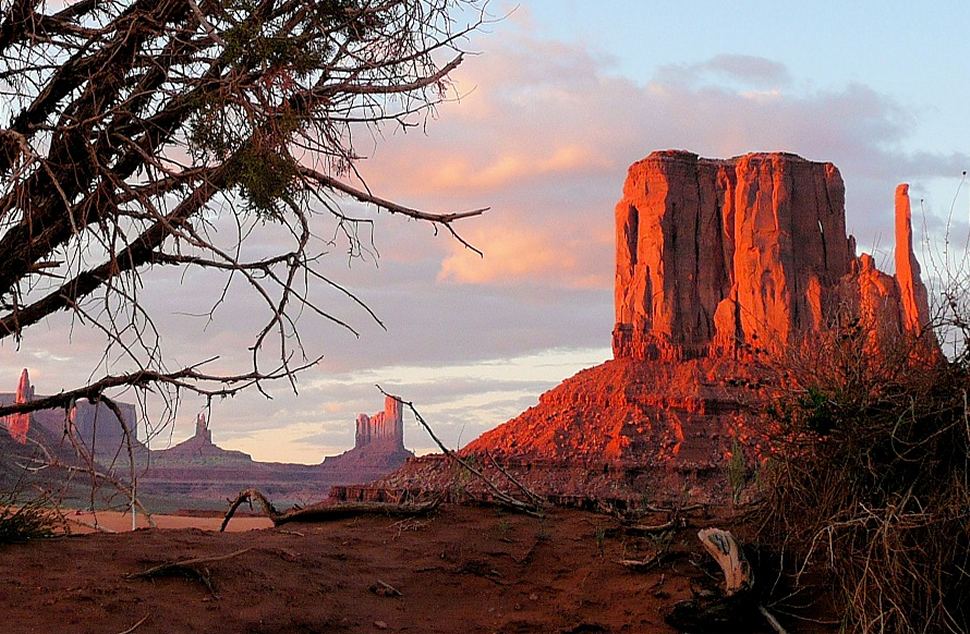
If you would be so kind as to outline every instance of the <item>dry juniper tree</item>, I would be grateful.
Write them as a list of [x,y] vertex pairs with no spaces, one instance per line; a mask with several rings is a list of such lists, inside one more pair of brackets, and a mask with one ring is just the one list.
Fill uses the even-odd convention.
[[[0,416],[49,408],[68,408],[81,398],[113,405],[111,389],[151,391],[171,406],[182,392],[221,397],[274,380],[289,380],[319,359],[300,340],[298,318],[309,314],[351,328],[313,297],[313,287],[330,287],[356,302],[354,295],[327,276],[324,256],[339,244],[353,256],[367,250],[373,216],[349,213],[360,205],[433,224],[464,244],[453,223],[485,210],[428,213],[373,195],[357,172],[359,138],[375,142],[385,128],[421,126],[450,91],[449,75],[462,61],[467,35],[483,24],[485,7],[477,0],[83,0],[75,1],[1,0],[0,5],[0,279],[0,338],[10,350],[28,329],[60,311],[72,312],[72,327],[96,330],[104,340],[102,373],[46,399],[0,407]],[[199,359],[173,366],[167,361],[153,314],[143,297],[150,290],[149,271],[162,268],[221,274],[210,309],[216,311],[232,287],[245,287],[265,308],[265,320],[254,331],[245,366],[228,368]]]

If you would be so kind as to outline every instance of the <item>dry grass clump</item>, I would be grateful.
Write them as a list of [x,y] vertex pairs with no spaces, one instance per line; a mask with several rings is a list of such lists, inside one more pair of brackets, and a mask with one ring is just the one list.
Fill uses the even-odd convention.
[[5,493],[0,495],[0,544],[22,542],[30,539],[53,536],[61,521],[59,514],[46,496],[36,497],[23,502],[16,493]]
[[788,432],[782,456],[768,464],[760,476],[762,500],[759,512],[763,537],[784,553],[797,585],[810,577],[832,580],[833,599],[846,630],[862,632],[970,632],[970,477],[968,473],[970,362],[965,351],[951,361],[928,353],[936,343],[900,339],[877,353],[872,349],[871,331],[856,319],[792,352],[784,365],[785,383],[776,412]]

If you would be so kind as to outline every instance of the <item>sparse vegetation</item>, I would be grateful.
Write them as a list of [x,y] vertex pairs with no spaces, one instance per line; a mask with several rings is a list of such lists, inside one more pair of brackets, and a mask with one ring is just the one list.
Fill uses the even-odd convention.
[[[968,469],[970,361],[965,351],[951,360],[928,353],[927,340],[900,340],[874,355],[868,328],[856,318],[831,330],[784,360],[786,388],[777,413],[787,429],[787,448],[759,474],[761,537],[782,552],[797,586],[815,574],[834,581],[831,598],[847,632],[967,632],[970,624],[970,476]],[[965,322],[954,316],[936,322],[951,328]]]
[[59,516],[45,496],[35,497],[25,501],[15,493],[0,494],[0,544],[21,542],[32,539],[52,536],[60,522]]

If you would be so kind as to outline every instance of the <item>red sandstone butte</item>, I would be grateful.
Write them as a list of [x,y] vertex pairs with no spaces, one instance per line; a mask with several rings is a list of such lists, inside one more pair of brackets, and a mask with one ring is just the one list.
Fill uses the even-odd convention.
[[[834,164],[813,162],[788,153],[758,153],[725,160],[702,158],[684,151],[661,151],[631,165],[616,212],[616,263],[614,360],[583,371],[541,396],[537,405],[470,443],[462,452],[496,455],[535,488],[548,492],[623,496],[682,489],[686,482],[722,477],[726,460],[738,446],[758,456],[770,451],[774,432],[763,413],[768,395],[762,385],[772,378],[755,362],[827,329],[835,316],[858,318],[873,327],[870,350],[875,354],[898,338],[919,336],[928,319],[926,292],[913,251],[907,186],[901,184],[896,193],[896,277],[877,270],[870,255],[855,256],[855,241],[846,234],[843,180]],[[406,472],[386,481],[408,487]],[[422,467],[418,460],[409,466],[416,474]],[[707,485],[702,495],[718,497]]]
[[886,284],[874,283],[872,262],[855,256],[853,239],[846,235],[843,180],[834,164],[813,162],[788,153],[750,154],[730,159],[707,159],[682,151],[655,152],[631,166],[615,213],[617,230],[614,347],[615,356],[642,359],[672,359],[702,357],[748,345],[764,350],[779,350],[827,326],[824,321],[844,301],[872,314],[890,313],[906,333],[918,334],[928,319],[926,291],[919,279],[919,266],[913,253],[907,186],[901,184],[896,193],[897,277]]

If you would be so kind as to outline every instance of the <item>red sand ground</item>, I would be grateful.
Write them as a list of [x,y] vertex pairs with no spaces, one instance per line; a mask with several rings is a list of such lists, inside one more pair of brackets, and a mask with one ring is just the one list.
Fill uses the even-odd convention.
[[[280,528],[220,534],[196,529],[139,530],[133,533],[75,535],[0,547],[0,595],[3,632],[124,632],[143,619],[134,632],[438,632],[485,633],[674,632],[662,620],[661,608],[691,595],[691,585],[705,574],[690,560],[703,561],[695,529],[682,529],[672,538],[674,547],[691,553],[648,573],[633,573],[616,562],[624,558],[644,558],[657,550],[656,540],[622,534],[612,517],[559,509],[540,519],[480,508],[445,506],[434,517],[401,521],[385,517],[363,517],[318,524],[287,524]],[[198,580],[177,575],[149,580],[124,577],[167,561],[224,555],[246,548],[251,550],[227,560],[207,564],[217,597]],[[399,589],[403,597],[381,597],[370,589],[379,579]]]

